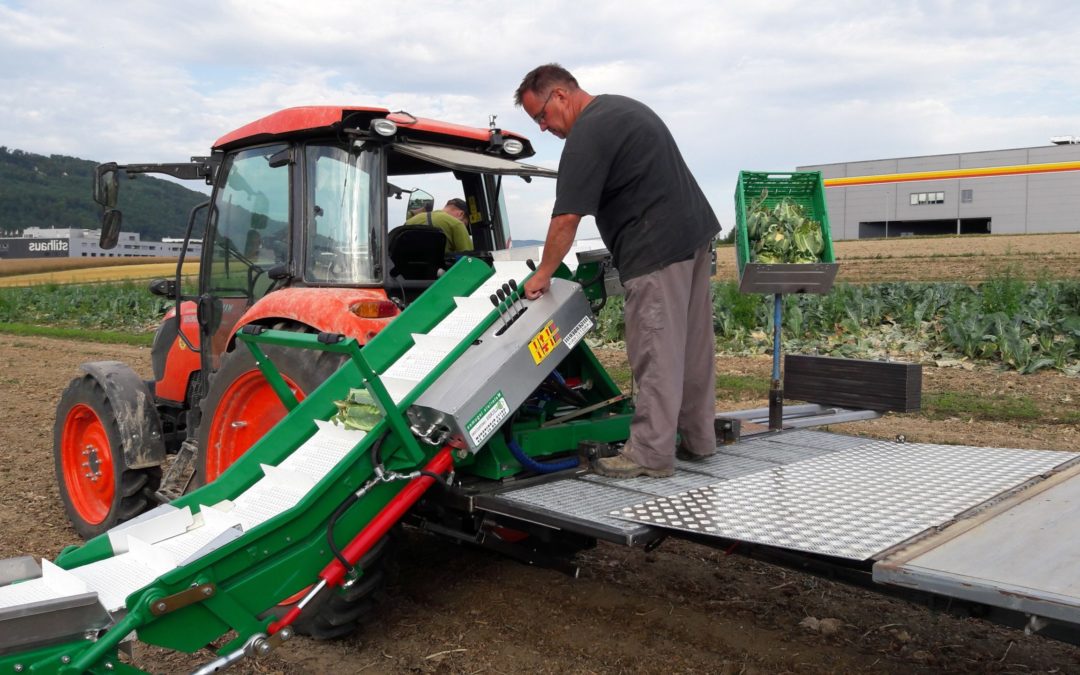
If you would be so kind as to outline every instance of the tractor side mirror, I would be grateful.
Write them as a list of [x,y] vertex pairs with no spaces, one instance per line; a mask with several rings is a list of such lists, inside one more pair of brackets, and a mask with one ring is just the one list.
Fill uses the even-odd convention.
[[434,203],[434,197],[429,193],[420,189],[414,189],[411,193],[408,201],[407,212],[405,217],[405,221],[418,214],[433,211]]
[[106,208],[103,213],[102,220],[102,227],[99,245],[102,249],[108,250],[113,248],[117,245],[122,223],[122,216],[121,211],[111,208]]
[[119,169],[117,163],[107,163],[96,166],[95,170],[93,196],[94,201],[103,207],[101,236],[99,242],[100,247],[107,250],[115,247],[118,241],[122,222],[122,213],[115,208],[118,202],[119,178]]
[[93,197],[95,202],[108,209],[116,208],[118,200],[118,175],[119,169],[116,163],[99,164],[95,169],[95,173]]

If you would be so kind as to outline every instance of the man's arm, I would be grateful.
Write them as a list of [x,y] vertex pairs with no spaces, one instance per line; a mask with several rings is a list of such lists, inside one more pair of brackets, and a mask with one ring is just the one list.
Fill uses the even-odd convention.
[[539,297],[549,289],[552,276],[564,258],[570,250],[575,238],[576,232],[582,216],[577,214],[564,214],[552,217],[546,238],[541,262],[534,273],[525,284],[524,289],[527,299],[535,299]]

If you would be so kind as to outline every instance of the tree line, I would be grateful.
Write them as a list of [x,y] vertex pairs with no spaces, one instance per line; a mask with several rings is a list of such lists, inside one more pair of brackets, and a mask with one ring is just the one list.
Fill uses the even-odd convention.
[[[92,200],[92,178],[96,162],[57,154],[46,156],[0,146],[0,236],[18,236],[28,227],[96,229],[100,227],[101,208]],[[124,214],[123,229],[127,232],[138,232],[145,241],[182,236],[190,210],[197,204],[206,200],[206,195],[177,184],[143,175],[134,181],[121,175],[121,208]]]

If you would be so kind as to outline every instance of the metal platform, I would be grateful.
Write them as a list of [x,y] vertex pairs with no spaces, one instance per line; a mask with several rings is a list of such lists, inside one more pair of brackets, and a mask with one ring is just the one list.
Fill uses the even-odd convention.
[[627,545],[646,543],[667,529],[855,560],[869,560],[921,533],[939,527],[1019,485],[1079,460],[1079,453],[888,442],[805,429],[766,434],[719,448],[716,455],[702,462],[677,462],[676,474],[669,478],[611,479],[587,473],[545,483],[515,486],[474,498],[477,509]]
[[715,456],[703,462],[679,462],[672,478],[616,480],[585,474],[544,484],[508,488],[475,504],[491,512],[628,545],[646,543],[671,532],[699,541],[746,542],[771,550],[871,571],[873,582],[976,604],[1028,624],[1028,629],[1056,632],[1055,637],[1080,645],[1080,541],[1073,534],[1080,513],[1080,453],[887,442],[803,429],[768,434],[720,448]]
[[[868,560],[928,529],[938,527],[1006,491],[1080,456],[1076,453],[873,441],[864,441],[857,446],[791,461],[750,474],[624,507],[616,514],[635,522],[695,533],[854,560]],[[794,459],[794,448],[789,454],[773,455],[773,459]],[[783,433],[773,438],[778,442],[789,436]]]
[[474,506],[481,510],[626,545],[643,544],[662,535],[662,531],[646,523],[629,521],[611,513],[656,498],[662,498],[759,473],[816,457],[867,444],[871,440],[811,430],[793,430],[778,434],[766,434],[732,445],[720,446],[716,455],[701,462],[677,462],[675,475],[669,478],[640,478],[625,480],[611,479],[587,473],[545,483],[508,487],[496,493],[475,497]]

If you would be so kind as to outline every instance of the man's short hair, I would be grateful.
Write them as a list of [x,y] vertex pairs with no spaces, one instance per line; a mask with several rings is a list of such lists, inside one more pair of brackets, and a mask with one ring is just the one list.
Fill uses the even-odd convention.
[[458,209],[464,213],[468,213],[467,203],[461,198],[452,198],[447,201],[446,206],[452,206]]
[[541,96],[556,86],[562,86],[572,91],[579,88],[578,82],[571,73],[557,63],[549,63],[538,67],[529,72],[523,79],[515,93],[515,104],[519,107],[523,105],[522,99],[525,92],[531,92],[535,95]]

